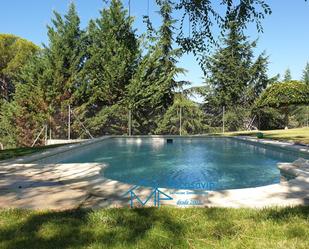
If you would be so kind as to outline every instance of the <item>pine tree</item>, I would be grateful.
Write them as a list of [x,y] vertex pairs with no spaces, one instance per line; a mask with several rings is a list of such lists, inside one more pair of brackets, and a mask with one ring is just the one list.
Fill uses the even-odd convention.
[[289,68],[285,71],[284,75],[283,82],[290,82],[292,79],[291,72]]
[[230,30],[223,42],[223,47],[219,48],[217,52],[211,57],[209,59],[207,63],[207,74],[206,83],[212,90],[207,97],[207,100],[211,100],[211,104],[217,106],[225,106],[240,105],[244,104],[244,93],[252,80],[251,77],[251,71],[253,55],[252,49],[255,47],[255,43],[251,43],[247,41],[247,37],[239,30],[236,23],[230,24]]
[[48,32],[49,44],[45,48],[44,55],[46,59],[46,69],[44,73],[46,77],[45,81],[46,83],[45,90],[47,93],[47,100],[49,103],[52,119],[55,126],[53,127],[54,135],[63,137],[65,129],[63,124],[66,124],[68,105],[71,104],[75,105],[79,101],[77,97],[75,96],[81,84],[79,78],[83,68],[84,59],[83,36],[83,32],[80,28],[80,20],[76,11],[75,5],[72,2],[67,13],[63,18],[59,13],[54,12],[55,17],[52,21],[53,26],[48,26]]
[[171,16],[172,4],[169,0],[159,1],[160,7],[160,14],[162,18],[162,24],[157,34],[157,42],[149,48],[148,52],[142,59],[139,65],[131,83],[128,87],[128,92],[127,101],[129,106],[133,113],[135,133],[144,134],[149,134],[154,132],[159,122],[163,117],[164,113],[173,102],[175,88],[179,86],[180,83],[175,80],[176,75],[184,72],[184,70],[176,66],[177,59],[181,54],[181,49],[173,49],[173,27],[174,21]]
[[206,99],[209,103],[211,105],[222,108],[222,106],[249,106],[254,100],[266,87],[272,80],[268,78],[267,73],[268,59],[263,52],[254,62],[253,50],[256,46],[256,42],[249,42],[247,37],[238,29],[237,23],[231,23],[229,32],[223,41],[223,46],[221,46],[213,56],[209,57],[207,64],[207,74],[206,81],[208,92],[206,95]]
[[302,81],[307,84],[309,84],[309,63],[307,63],[305,69],[303,71]]
[[129,83],[135,71],[139,56],[139,43],[133,29],[133,18],[129,17],[120,0],[112,0],[109,7],[100,11],[101,15],[96,21],[91,21],[87,29],[87,59],[83,76],[83,82],[87,83],[84,88],[85,104],[80,108],[81,116],[86,119],[87,126],[94,132],[101,135],[113,132],[122,134],[126,132],[127,116],[123,114],[129,110],[124,107],[122,108],[120,104],[123,100],[126,94],[126,87]]

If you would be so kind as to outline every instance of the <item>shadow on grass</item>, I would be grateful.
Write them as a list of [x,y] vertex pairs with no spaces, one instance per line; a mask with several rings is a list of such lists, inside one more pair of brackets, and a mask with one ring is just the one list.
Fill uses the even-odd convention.
[[10,149],[0,150],[0,160],[14,159],[18,157],[30,155],[34,153],[42,152],[48,149],[56,148],[68,144],[54,144],[56,145],[52,145],[33,147],[25,147]]
[[156,248],[158,241],[153,239],[152,233],[158,232],[162,234],[164,247],[170,245],[175,245],[185,243],[182,239],[183,226],[163,209],[147,208],[141,209],[108,209],[96,211],[81,209],[69,211],[55,212],[34,212],[23,210],[15,210],[7,211],[10,218],[4,226],[0,224],[0,247],[8,249],[47,248],[84,248],[94,244],[103,248],[107,248],[122,245],[126,245],[134,248],[136,244],[145,239],[149,248]]

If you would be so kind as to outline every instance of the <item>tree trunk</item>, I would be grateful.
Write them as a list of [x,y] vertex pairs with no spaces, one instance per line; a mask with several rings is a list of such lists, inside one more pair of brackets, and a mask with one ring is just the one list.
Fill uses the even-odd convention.
[[289,106],[285,106],[283,110],[284,112],[285,117],[284,118],[285,127],[288,128],[289,122]]

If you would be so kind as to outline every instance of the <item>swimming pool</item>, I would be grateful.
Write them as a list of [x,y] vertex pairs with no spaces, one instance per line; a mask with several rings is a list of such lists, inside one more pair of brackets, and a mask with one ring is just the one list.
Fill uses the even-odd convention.
[[241,141],[231,138],[214,137],[212,138],[173,138],[173,143],[167,143],[165,138],[111,138],[85,147],[80,151],[71,154],[61,161],[63,163],[87,163],[92,162],[99,163],[103,163],[108,166],[102,170],[102,175],[107,178],[131,184],[145,186],[158,187],[162,188],[218,190],[243,188],[263,186],[280,182],[280,172],[277,167],[277,162],[292,162],[298,158],[297,153],[285,151],[279,149],[266,147]]

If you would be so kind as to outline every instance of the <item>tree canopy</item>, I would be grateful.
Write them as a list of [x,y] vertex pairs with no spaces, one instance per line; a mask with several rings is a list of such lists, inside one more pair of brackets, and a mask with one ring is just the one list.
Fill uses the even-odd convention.
[[236,106],[238,105],[247,106],[252,103],[257,96],[263,91],[271,80],[268,78],[267,73],[268,60],[264,53],[258,56],[254,61],[253,50],[256,46],[256,42],[249,42],[248,39],[239,28],[236,23],[231,23],[229,31],[223,41],[223,43],[214,54],[215,55],[209,57],[206,64],[207,71],[206,84],[209,90],[206,94],[205,98],[209,103],[209,105],[222,108],[222,106]]
[[[94,137],[109,134],[123,135],[128,133],[130,126],[133,134],[180,134],[194,134],[212,131],[222,131],[223,120],[227,130],[246,129],[253,124],[258,127],[256,115],[263,123],[262,127],[278,127],[283,116],[275,108],[282,106],[288,114],[287,104],[305,103],[308,98],[306,85],[298,82],[285,89],[286,83],[282,83],[271,97],[265,97],[273,87],[269,86],[277,79],[267,77],[268,57],[265,53],[255,56],[254,50],[257,44],[244,35],[243,29],[248,22],[253,21],[258,23],[270,10],[265,1],[222,1],[223,9],[218,12],[218,5],[213,1],[178,0],[175,4],[172,0],[157,0],[161,22],[154,29],[148,21],[149,29],[139,37],[133,27],[134,19],[120,0],[110,0],[109,4],[104,6],[96,19],[90,21],[85,28],[80,28],[80,20],[74,4],[70,5],[66,14],[55,13],[47,30],[48,42],[40,49],[31,43],[10,35],[0,35],[0,70],[1,96],[7,101],[0,101],[0,140],[6,146],[30,146],[43,127],[48,126],[51,138],[66,138],[70,123],[72,138],[89,138],[88,129]],[[218,41],[214,54],[206,56],[207,60],[200,61],[206,75],[204,87],[185,88],[189,81],[178,81],[178,75],[185,73],[185,69],[178,67],[178,60],[183,53],[189,51],[201,56],[214,41]],[[183,10],[184,16],[189,16],[192,33],[189,37],[177,29],[176,21],[173,17],[174,10]],[[190,96],[194,91],[201,93],[205,99],[203,104],[195,103]],[[264,111],[257,113],[252,107],[262,93],[260,101]],[[224,39],[218,40],[212,34],[217,25],[222,33]],[[69,107],[72,118],[68,121]],[[222,106],[226,106],[223,118]],[[302,79],[306,82],[307,71]],[[39,139],[38,143],[43,143],[44,139]]]
[[14,90],[14,80],[16,80],[16,77],[24,64],[28,61],[33,54],[39,50],[39,47],[31,42],[13,35],[7,34],[0,34],[0,99],[10,100],[9,99]]
[[266,90],[257,101],[256,106],[259,107],[269,106],[278,108],[281,107],[285,107],[291,105],[300,105],[309,104],[309,86],[301,82],[297,81],[289,81],[291,82],[275,83],[266,89]]

